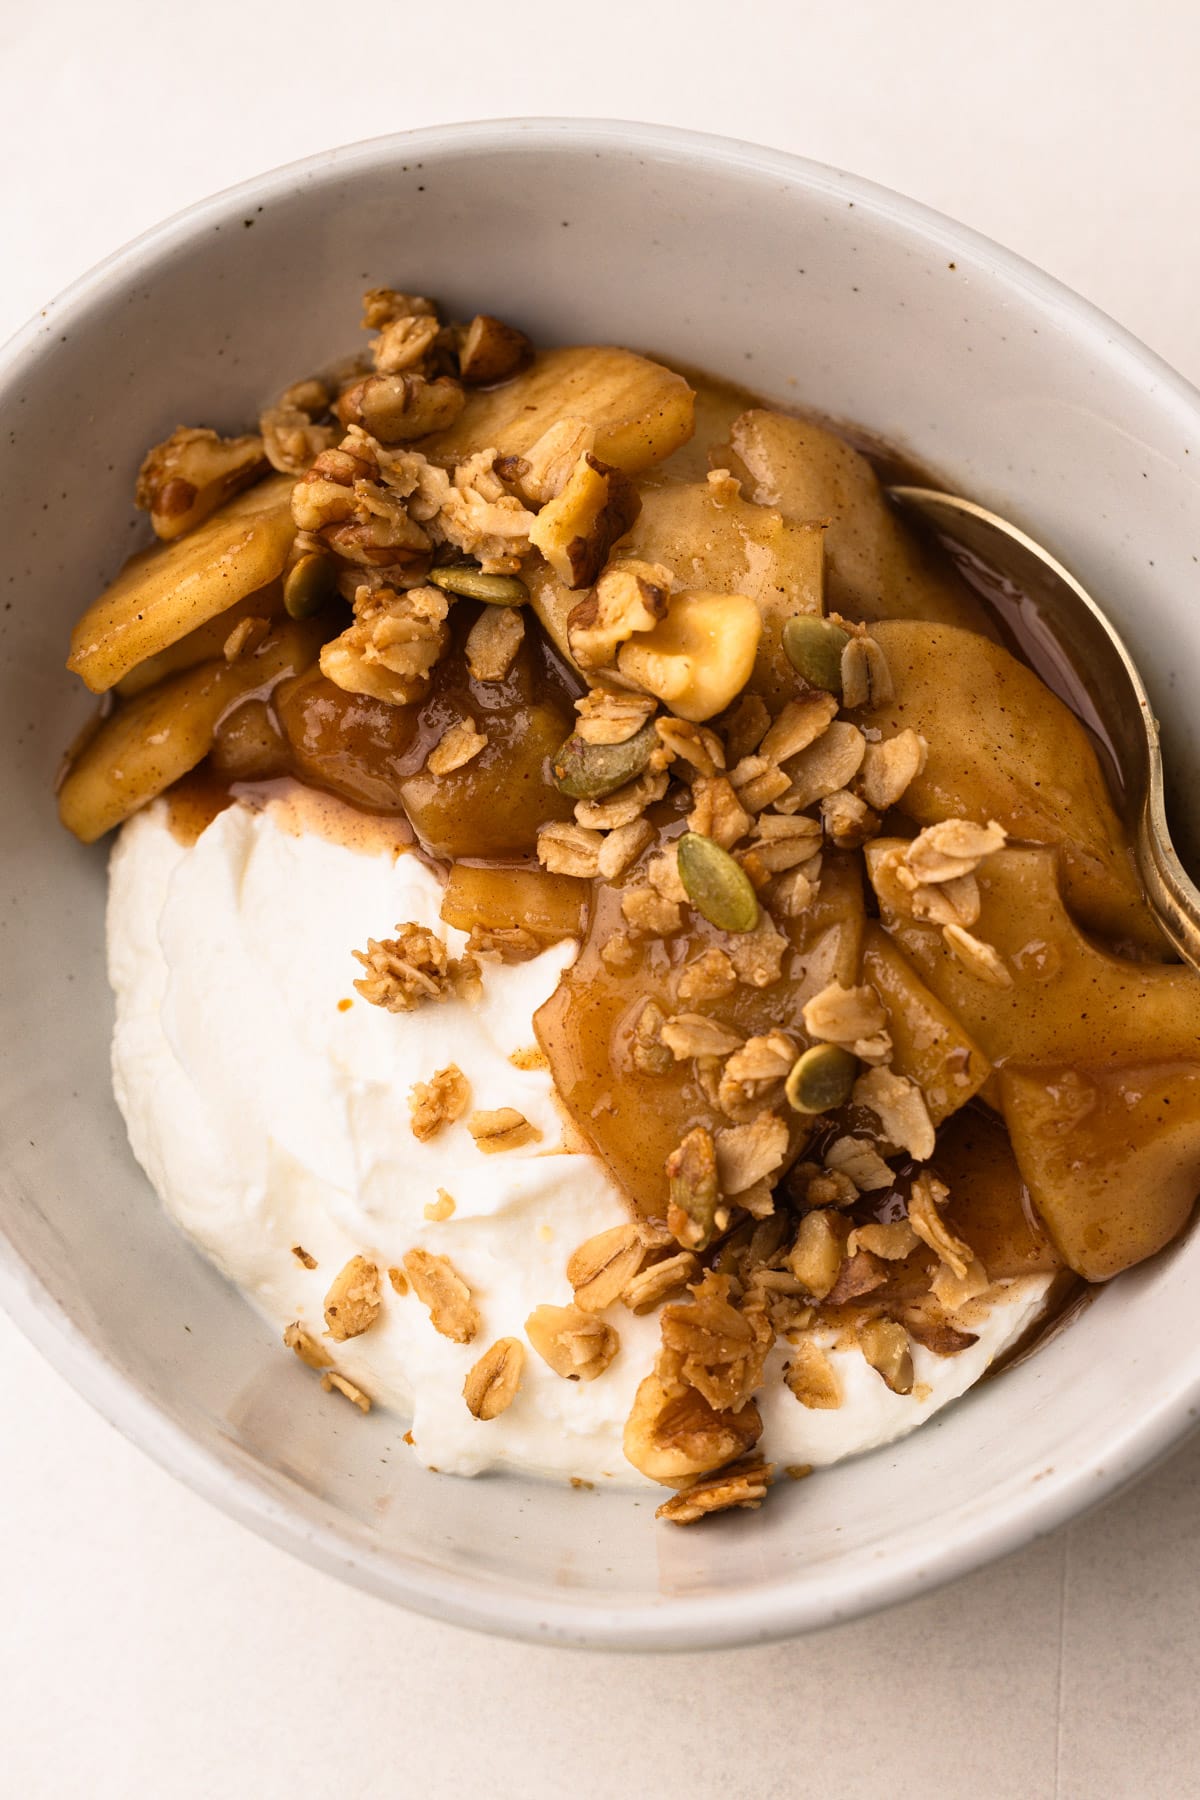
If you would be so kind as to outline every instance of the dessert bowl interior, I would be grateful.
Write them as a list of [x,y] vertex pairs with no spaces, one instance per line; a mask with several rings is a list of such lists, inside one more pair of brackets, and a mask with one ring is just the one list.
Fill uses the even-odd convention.
[[1187,1429],[1200,1389],[1200,1348],[1192,1328],[1200,1246],[1194,1237],[1118,1281],[1034,1355],[966,1397],[909,1440],[775,1493],[766,1508],[685,1531],[653,1526],[650,1497],[566,1490],[510,1475],[463,1482],[425,1472],[401,1443],[406,1421],[378,1410],[363,1419],[282,1352],[275,1335],[169,1223],[131,1157],[107,1080],[111,1010],[103,960],[104,849],[84,850],[59,829],[50,797],[56,763],[89,705],[62,665],[70,624],[141,533],[130,501],[141,452],[181,421],[239,430],[286,382],[342,353],[363,287],[396,282],[436,294],[460,314],[486,307],[546,342],[618,341],[714,371],[776,399],[865,424],[1050,546],[1109,610],[1145,673],[1183,801],[1200,757],[1200,721],[1180,672],[1200,645],[1194,608],[1200,397],[1109,322],[1050,281],[963,229],[864,183],[769,151],[641,126],[521,122],[447,128],[353,147],[271,175],[193,209],[121,253],[48,308],[3,356],[0,485],[8,500],[0,661],[3,827],[0,1290],[11,1311],[76,1385],[163,1464],[278,1541],[393,1599],[467,1624],[550,1641],[653,1648],[750,1641],[819,1626],[918,1591],[1042,1533],[1141,1470]]

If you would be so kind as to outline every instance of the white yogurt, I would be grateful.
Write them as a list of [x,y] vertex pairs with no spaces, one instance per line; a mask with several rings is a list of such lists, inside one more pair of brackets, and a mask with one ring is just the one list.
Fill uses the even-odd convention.
[[[293,1319],[322,1334],[324,1295],[335,1273],[356,1253],[390,1267],[417,1245],[449,1257],[469,1285],[484,1322],[474,1344],[461,1347],[438,1334],[415,1296],[398,1297],[385,1282],[383,1314],[366,1334],[334,1347],[337,1367],[379,1403],[410,1416],[415,1453],[438,1470],[470,1475],[495,1466],[643,1486],[621,1453],[622,1426],[659,1342],[657,1319],[612,1309],[622,1348],[608,1370],[591,1384],[563,1381],[529,1349],[520,1394],[498,1419],[474,1421],[462,1398],[463,1379],[484,1348],[500,1336],[524,1337],[524,1321],[538,1303],[568,1304],[567,1257],[585,1237],[628,1218],[623,1200],[596,1157],[567,1148],[549,1074],[509,1060],[534,1044],[531,1020],[574,952],[566,943],[523,965],[486,965],[483,997],[392,1015],[355,995],[352,950],[410,920],[439,929],[440,884],[417,858],[382,847],[354,848],[296,824],[291,806],[274,800],[261,812],[240,804],[223,811],[190,849],[174,838],[161,801],[125,825],[112,856],[108,919],[109,975],[116,995],[113,1082],[134,1151],[171,1216],[281,1330]],[[1036,1315],[1048,1281],[1033,1277],[1012,1285],[978,1332],[978,1343],[949,1359],[915,1347],[916,1391],[894,1396],[856,1351],[832,1352],[845,1395],[840,1409],[820,1413],[800,1407],[780,1379],[787,1346],[778,1345],[768,1365],[763,1452],[780,1463],[827,1463],[899,1437],[970,1386]],[[542,1131],[541,1141],[521,1150],[483,1155],[461,1121],[422,1144],[410,1133],[408,1091],[451,1061],[469,1078],[474,1108],[516,1107]],[[425,1219],[441,1189],[456,1202],[449,1220]],[[319,1264],[309,1272],[291,1250],[299,1243]],[[454,952],[463,934],[447,931]]]

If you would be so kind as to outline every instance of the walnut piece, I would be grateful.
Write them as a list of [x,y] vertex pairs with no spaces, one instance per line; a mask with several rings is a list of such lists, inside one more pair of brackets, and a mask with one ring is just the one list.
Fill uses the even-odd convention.
[[442,776],[466,765],[485,748],[488,742],[487,734],[479,731],[472,719],[464,718],[449,726],[427,757],[426,770],[434,776]]
[[410,922],[395,925],[396,938],[388,940],[369,939],[366,951],[352,952],[368,973],[354,982],[355,989],[370,1002],[392,1012],[410,1011],[428,1001],[441,1002],[453,997],[471,997],[479,991],[479,967],[472,955],[451,959],[445,942],[426,927]]
[[466,397],[461,384],[445,376],[430,380],[423,375],[411,372],[368,375],[342,391],[335,404],[334,411],[344,424],[360,426],[383,445],[406,444],[451,426],[462,412]]
[[487,1422],[500,1415],[511,1405],[519,1390],[525,1359],[524,1345],[515,1338],[507,1337],[499,1340],[488,1348],[467,1374],[462,1391],[468,1409],[475,1418]]
[[613,1328],[576,1305],[561,1306],[541,1305],[526,1319],[525,1332],[532,1346],[555,1373],[566,1379],[589,1381],[596,1379],[610,1364],[619,1350],[619,1336]]
[[507,456],[497,460],[497,471],[512,484],[528,506],[538,509],[562,493],[580,459],[595,448],[595,427],[585,419],[575,416],[567,416],[556,421],[520,456]]
[[[603,570],[612,545],[630,529],[641,511],[641,498],[631,477],[587,451],[581,455],[561,493],[541,507],[529,529],[529,542],[540,551],[565,587],[575,590],[591,586]],[[568,639],[576,654],[569,618]]]
[[480,1150],[488,1155],[522,1148],[531,1143],[540,1141],[543,1133],[518,1110],[509,1106],[497,1109],[472,1112],[466,1120],[467,1128]]
[[159,539],[172,540],[198,525],[225,501],[257,480],[268,468],[262,439],[257,434],[226,440],[210,429],[178,427],[170,437],[147,452],[139,470],[135,490],[135,505],[150,512],[152,526]]
[[699,957],[685,965],[680,975],[677,992],[678,999],[685,1005],[727,997],[736,988],[737,976],[727,954],[714,946],[704,951]]
[[737,1508],[755,1510],[761,1506],[773,1478],[774,1465],[754,1459],[748,1459],[721,1470],[718,1474],[696,1483],[659,1506],[654,1517],[680,1525],[686,1525],[710,1514]]
[[639,934],[666,937],[679,930],[682,924],[682,915],[679,905],[662,897],[648,884],[628,888],[622,893],[621,908],[623,917],[632,931]]
[[663,1308],[661,1319],[663,1349],[659,1361],[659,1374],[669,1387],[684,1384],[697,1390],[714,1410],[738,1411],[747,1404],[761,1382],[764,1362],[774,1340],[774,1330],[761,1315],[749,1316],[730,1303],[731,1277],[709,1271],[694,1290],[691,1304],[674,1303]]
[[[568,620],[568,644],[577,663],[586,670],[603,668],[612,664],[619,647],[637,632],[648,631],[666,615],[673,581],[672,571],[667,566],[631,559],[615,561],[605,569],[588,598],[573,608]],[[653,707],[653,698],[647,695],[646,700]]]
[[742,805],[728,777],[721,775],[708,777],[701,775],[692,785],[693,806],[688,816],[688,829],[700,835],[710,837],[723,849],[731,850],[751,828],[753,818]]
[[697,1389],[689,1387],[671,1393],[656,1374],[650,1374],[639,1384],[624,1432],[623,1446],[626,1459],[648,1478],[668,1485],[718,1469],[747,1452],[762,1434],[762,1418],[752,1400],[736,1412],[713,1409]]
[[374,1324],[380,1313],[382,1302],[380,1273],[377,1265],[361,1255],[356,1255],[345,1264],[331,1284],[324,1301],[324,1316],[329,1335],[339,1342],[360,1336]]
[[473,1340],[479,1328],[480,1318],[469,1288],[447,1257],[419,1249],[412,1249],[403,1258],[404,1271],[417,1298],[428,1308],[434,1329],[454,1342],[466,1344]]
[[914,1383],[914,1371],[909,1339],[904,1327],[891,1319],[878,1318],[865,1320],[859,1327],[858,1342],[865,1358],[893,1392],[902,1395],[911,1393]]

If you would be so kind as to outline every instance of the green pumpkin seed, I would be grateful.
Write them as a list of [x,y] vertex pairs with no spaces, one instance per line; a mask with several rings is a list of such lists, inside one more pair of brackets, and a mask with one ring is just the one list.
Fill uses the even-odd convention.
[[842,693],[842,652],[850,641],[848,633],[830,621],[817,615],[802,614],[789,619],[783,629],[782,640],[784,651],[796,672],[811,686],[833,693],[840,698]]
[[554,759],[553,770],[555,784],[562,793],[577,799],[598,799],[612,793],[643,772],[659,741],[653,723],[647,723],[623,743],[612,745],[595,745],[586,743],[576,735],[569,737],[560,748]]
[[789,1104],[796,1111],[808,1114],[818,1114],[836,1109],[848,1102],[858,1071],[858,1060],[852,1053],[835,1044],[819,1043],[803,1052],[788,1075],[785,1085],[785,1094]]
[[332,559],[318,553],[310,553],[300,557],[289,571],[284,582],[283,594],[285,609],[291,618],[299,620],[313,616],[336,592],[336,574]]
[[428,580],[446,592],[491,604],[507,606],[523,604],[529,598],[527,586],[517,576],[502,574],[485,574],[475,563],[461,563],[431,570]]
[[669,1185],[668,1228],[680,1244],[687,1248],[698,1249],[705,1248],[728,1221],[727,1213],[722,1217],[714,1140],[706,1128],[698,1126],[690,1130],[667,1159],[665,1167]]
[[721,930],[740,933],[754,930],[759,918],[759,904],[752,884],[742,867],[710,837],[688,831],[679,839],[677,855],[678,873],[691,903],[702,916]]

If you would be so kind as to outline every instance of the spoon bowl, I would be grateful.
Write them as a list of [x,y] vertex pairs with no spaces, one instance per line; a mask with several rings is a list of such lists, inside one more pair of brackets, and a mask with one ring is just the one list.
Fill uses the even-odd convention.
[[1111,756],[1125,799],[1138,867],[1150,904],[1167,937],[1183,959],[1200,972],[1200,894],[1176,852],[1166,814],[1159,725],[1140,674],[1121,636],[1079,581],[1043,547],[1010,522],[962,497],[917,486],[897,485],[888,490],[893,503],[934,532],[957,563],[969,573],[986,572],[988,588],[996,592],[1006,620],[1037,667],[1058,687]]

